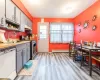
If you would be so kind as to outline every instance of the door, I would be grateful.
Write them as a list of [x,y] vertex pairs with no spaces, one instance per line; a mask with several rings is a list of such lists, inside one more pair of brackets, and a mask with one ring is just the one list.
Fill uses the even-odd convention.
[[1,11],[0,16],[0,26],[1,24],[4,28],[5,26],[5,0],[0,0],[0,13]]
[[38,23],[38,52],[48,52],[49,50],[49,40],[48,33],[49,29],[48,31],[49,23]]
[[6,18],[13,21],[15,20],[15,15],[14,12],[15,14],[14,10],[15,12],[15,7],[14,3],[10,0],[6,0]]

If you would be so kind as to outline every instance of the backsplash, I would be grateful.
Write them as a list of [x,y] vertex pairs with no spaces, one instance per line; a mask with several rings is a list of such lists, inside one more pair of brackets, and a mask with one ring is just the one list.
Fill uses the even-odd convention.
[[[18,38],[22,35],[24,36],[28,35],[24,32],[19,32],[7,30],[5,30],[6,32],[5,33],[5,37],[6,39],[10,38],[15,39],[20,39]],[[4,30],[4,29],[3,28],[3,30]]]

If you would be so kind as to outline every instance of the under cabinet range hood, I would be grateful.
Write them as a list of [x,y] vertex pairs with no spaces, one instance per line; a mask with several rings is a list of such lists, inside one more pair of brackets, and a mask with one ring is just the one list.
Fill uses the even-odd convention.
[[0,42],[7,43],[7,41],[4,34],[5,32],[5,30],[0,30]]
[[31,27],[30,27],[26,25],[25,26],[24,28],[30,30],[32,30]]

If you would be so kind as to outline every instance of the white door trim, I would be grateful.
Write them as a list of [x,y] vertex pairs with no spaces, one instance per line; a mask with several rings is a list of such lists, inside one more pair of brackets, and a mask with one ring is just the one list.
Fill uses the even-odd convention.
[[[47,31],[48,29],[47,34],[47,48],[48,50],[45,52],[49,52],[49,26],[49,22],[43,22],[45,23],[38,22],[38,26],[37,31],[38,32],[37,35],[38,35],[37,40],[37,49],[38,47],[37,51],[39,52],[43,52],[44,51],[39,51],[39,27],[41,24],[46,25],[47,25]],[[43,45],[41,46],[44,47],[46,43]]]

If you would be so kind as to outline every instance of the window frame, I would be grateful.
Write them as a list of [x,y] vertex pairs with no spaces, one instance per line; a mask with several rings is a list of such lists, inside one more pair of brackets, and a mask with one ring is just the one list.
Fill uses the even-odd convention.
[[[63,31],[65,30],[62,30],[62,25],[65,25],[63,24],[67,25],[66,24],[71,25],[73,26],[73,29],[71,30],[66,30],[64,31],[69,31],[73,32],[69,34],[72,34],[72,38],[73,36],[72,40],[73,42],[74,38],[74,24],[69,22],[70,23],[59,23],[55,22],[57,23],[54,22],[52,23],[50,23],[50,31],[49,29],[50,33],[50,43],[70,43],[70,41],[66,40],[68,41],[63,41],[63,33],[64,35]],[[60,25],[61,37],[61,41],[57,42],[51,41],[51,34],[54,34],[50,32],[54,30],[51,30],[52,27],[51,26],[52,24],[59,25]],[[68,32],[64,33],[67,34],[68,34]]]

